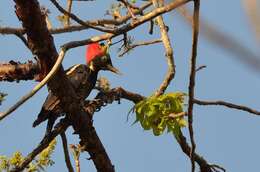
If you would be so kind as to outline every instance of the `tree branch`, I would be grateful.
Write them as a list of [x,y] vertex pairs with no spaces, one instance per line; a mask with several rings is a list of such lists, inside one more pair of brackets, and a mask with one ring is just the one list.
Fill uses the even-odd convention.
[[39,78],[40,68],[39,64],[38,63],[34,63],[31,61],[25,62],[27,63],[23,63],[12,61],[11,61],[7,63],[0,63],[0,81],[8,81],[10,82],[24,80],[36,80]]
[[199,26],[199,16],[200,0],[194,0],[194,5],[193,24],[193,34],[192,39],[193,41],[192,46],[191,65],[190,73],[189,86],[189,90],[188,109],[188,118],[189,128],[190,138],[192,146],[191,149],[190,156],[192,167],[192,172],[196,171],[195,170],[195,166],[194,155],[196,147],[193,130],[193,124],[192,126],[193,120],[193,102],[195,86],[196,67],[197,47],[198,42]]
[[[173,50],[171,45],[170,40],[167,29],[162,16],[161,15],[156,18],[160,29],[161,35],[161,39],[163,43],[165,50],[165,54],[167,61],[168,66],[168,70],[166,76],[164,80],[157,91],[156,91],[155,95],[158,96],[164,93],[173,78],[174,78],[175,74],[175,65],[174,61]],[[158,4],[158,2],[157,0],[153,0],[154,7],[157,8],[159,7],[157,6],[164,6],[164,4]]]
[[64,150],[64,154],[66,165],[68,169],[68,172],[74,172],[74,170],[71,163],[69,154],[67,140],[65,132],[62,132],[60,135],[62,140],[63,150]]
[[195,104],[202,105],[218,105],[223,106],[234,109],[245,111],[251,113],[251,114],[259,116],[260,115],[260,111],[258,111],[243,105],[238,105],[231,103],[219,100],[217,101],[206,101],[195,99],[193,99],[193,101]]
[[145,41],[141,41],[134,44],[131,44],[125,48],[126,49],[117,56],[121,57],[124,56],[124,55],[133,49],[140,46],[152,45],[153,44],[161,43],[163,41],[160,39],[154,39],[156,40]]

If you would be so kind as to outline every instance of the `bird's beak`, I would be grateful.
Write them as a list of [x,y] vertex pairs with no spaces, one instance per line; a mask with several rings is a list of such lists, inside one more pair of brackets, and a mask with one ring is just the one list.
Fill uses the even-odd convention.
[[109,65],[106,66],[108,70],[119,75],[122,75],[122,73],[116,68],[109,64]]

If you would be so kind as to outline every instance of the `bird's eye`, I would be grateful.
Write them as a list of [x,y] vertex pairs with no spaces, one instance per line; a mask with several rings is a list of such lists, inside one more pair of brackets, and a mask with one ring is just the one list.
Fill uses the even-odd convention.
[[108,56],[102,56],[101,59],[101,61],[106,62],[108,58],[106,57]]

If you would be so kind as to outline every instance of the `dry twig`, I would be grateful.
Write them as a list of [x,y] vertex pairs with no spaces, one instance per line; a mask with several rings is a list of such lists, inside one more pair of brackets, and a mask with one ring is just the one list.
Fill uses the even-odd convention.
[[[173,78],[174,78],[175,74],[175,65],[174,60],[173,51],[168,33],[162,15],[161,15],[156,18],[160,29],[161,35],[161,39],[163,43],[165,50],[165,54],[167,61],[168,66],[168,70],[165,78],[163,82],[160,86],[158,90],[156,91],[155,95],[158,96],[164,93]],[[157,0],[153,0],[154,7],[158,9],[158,5],[159,5]],[[164,4],[160,4],[160,6],[164,7]]]
[[192,46],[191,65],[189,83],[189,90],[188,109],[188,118],[189,128],[190,138],[192,146],[191,148],[190,157],[192,165],[192,172],[196,171],[195,170],[195,166],[194,155],[196,147],[193,130],[193,124],[192,126],[193,120],[193,102],[195,86],[196,67],[197,49],[198,44],[199,24],[199,16],[200,0],[194,0],[194,5],[193,24],[193,34],[192,39],[193,41]]
[[59,135],[61,136],[63,148],[64,152],[65,162],[68,169],[68,172],[74,172],[74,170],[71,163],[69,154],[67,140],[65,132],[63,132]]

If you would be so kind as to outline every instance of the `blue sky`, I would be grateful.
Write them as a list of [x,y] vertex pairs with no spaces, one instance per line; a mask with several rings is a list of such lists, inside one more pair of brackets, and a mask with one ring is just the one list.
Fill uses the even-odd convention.
[[[134,120],[134,114],[130,116],[130,121],[126,123],[126,116],[133,103],[123,100],[120,106],[116,103],[108,106],[95,114],[94,125],[117,171],[129,172],[134,171],[141,172],[174,171],[185,172],[190,171],[190,161],[182,152],[179,146],[171,135],[165,134],[159,137],[154,136],[150,131],[143,131],[139,125],[130,126]],[[220,107],[204,107],[196,105],[194,111],[194,124],[195,140],[197,144],[197,152],[209,161],[223,166],[229,171],[256,171],[260,168],[258,162],[260,151],[258,147],[260,143],[260,139],[257,134],[260,129],[260,118],[244,112]],[[245,105],[260,110],[260,104],[258,104],[260,83],[258,73],[242,63],[231,53],[223,50],[206,39],[200,34],[197,66],[204,65],[208,67],[197,73],[195,97],[204,100],[223,100]],[[158,87],[162,81],[167,70],[166,62],[162,44],[139,48],[122,58],[117,57],[117,47],[111,47],[111,54],[114,65],[120,69],[123,75],[117,76],[108,72],[102,72],[100,76],[105,76],[110,80],[112,87],[121,86],[126,89],[147,96],[151,95]],[[15,151],[19,150],[25,155],[31,151],[39,142],[45,131],[45,123],[37,128],[32,128],[32,123],[36,117],[47,94],[47,90],[45,86],[43,89],[10,116],[2,121],[0,127],[0,155],[10,155]],[[234,0],[225,1],[221,0],[201,0],[201,16],[222,31],[230,35],[254,52],[259,54],[257,42],[251,30],[240,1]],[[167,91],[188,91],[189,65],[189,60],[191,52],[191,29],[175,11],[165,15],[167,25],[169,25],[171,41],[173,46],[176,64],[176,75]],[[15,36],[5,35],[0,35],[0,61],[18,60],[22,62],[31,59],[32,55]],[[0,108],[0,112],[6,109],[32,88],[36,83],[32,81],[22,81],[18,83],[1,83],[0,91],[8,93],[7,99]],[[110,3],[116,1],[99,1],[86,3],[74,2],[73,11],[83,19],[90,19],[99,18],[103,16]],[[21,26],[15,15],[13,1],[0,1],[0,26]],[[71,34],[62,34],[54,36],[57,49],[65,42],[84,39],[96,34],[96,31],[84,31]],[[63,63],[65,68],[77,63],[84,63],[85,47],[79,47],[69,51]],[[55,164],[46,171],[60,171],[66,168],[64,160],[60,138],[58,138],[58,145],[53,155]],[[147,35],[148,23],[128,34],[134,35],[136,41],[159,38],[159,29],[155,28],[155,35]],[[89,156],[84,152],[81,156],[81,165],[82,171],[95,171],[92,161],[86,160]],[[51,8],[53,25],[58,26],[55,18],[57,12],[48,0],[41,0],[40,3]],[[69,144],[78,144],[78,137],[71,134],[73,129],[68,129],[67,134]],[[187,129],[183,131],[188,138]],[[95,96],[94,92],[91,97]]]

